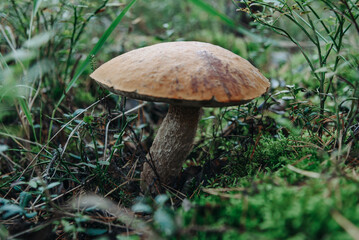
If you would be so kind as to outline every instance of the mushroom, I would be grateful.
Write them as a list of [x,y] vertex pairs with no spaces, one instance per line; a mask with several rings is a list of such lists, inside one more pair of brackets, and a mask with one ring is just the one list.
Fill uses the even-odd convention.
[[104,87],[114,93],[128,97],[148,101],[169,103],[169,110],[158,131],[150,150],[150,157],[151,161],[144,163],[143,170],[141,174],[141,189],[144,191],[148,190],[153,193],[160,189],[158,183],[163,183],[170,186],[174,184],[181,171],[183,163],[191,150],[201,112],[201,107],[217,107],[239,105],[246,103],[266,92],[269,87],[269,81],[253,66],[246,60],[231,52],[218,46],[207,43],[199,42],[182,41],[162,43],[130,51],[115,58],[105,63],[92,73],[91,77]]

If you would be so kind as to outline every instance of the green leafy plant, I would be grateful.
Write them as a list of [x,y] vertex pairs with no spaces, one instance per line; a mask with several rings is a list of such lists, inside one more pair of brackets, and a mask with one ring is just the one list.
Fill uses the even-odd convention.
[[[303,55],[311,69],[312,75],[318,82],[318,88],[313,90],[320,98],[318,117],[325,118],[329,112],[326,103],[329,98],[335,105],[334,114],[337,118],[336,123],[336,137],[337,141],[341,141],[347,137],[342,135],[343,132],[347,133],[353,123],[358,110],[358,86],[353,79],[347,79],[342,77],[341,72],[353,70],[358,73],[358,57],[345,51],[348,41],[352,36],[357,37],[359,33],[357,19],[359,15],[359,10],[357,5],[357,1],[346,0],[340,1],[329,1],[325,0],[317,1],[247,1],[240,1],[245,5],[238,10],[246,12],[254,19],[256,23],[269,28],[280,35],[289,39],[300,51]],[[343,130],[340,118],[341,112],[339,107],[346,102],[350,102],[350,111],[344,119],[345,125]],[[351,88],[351,96],[346,96],[342,97],[336,94],[340,90],[341,80],[348,84],[346,86]],[[324,127],[322,124],[319,128],[319,135],[322,136]],[[253,11],[252,8],[260,6],[261,11]]]
[[176,223],[173,209],[170,208],[167,203],[169,199],[168,195],[157,195],[152,203],[148,199],[140,198],[132,207],[133,212],[148,214],[153,214],[154,224],[152,226],[165,236],[169,236],[174,235],[178,227]]

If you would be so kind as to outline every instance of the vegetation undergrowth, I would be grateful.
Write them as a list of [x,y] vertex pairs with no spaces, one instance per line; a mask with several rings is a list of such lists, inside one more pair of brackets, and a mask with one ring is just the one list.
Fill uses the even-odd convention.
[[[357,239],[359,235],[359,191],[358,178],[359,134],[359,40],[359,1],[353,0],[330,1],[326,0],[205,1],[201,0],[175,1],[117,1],[11,0],[0,2],[0,239],[285,239]],[[111,94],[89,79],[89,74],[105,61],[133,49],[161,42],[179,40],[204,41],[221,46],[247,59],[262,71],[271,82],[271,87],[263,96],[242,106],[216,109],[205,109],[199,125],[194,145],[175,188],[168,188],[166,194],[151,196],[141,192],[139,185],[141,169],[158,128],[167,111],[166,104],[143,103]]]

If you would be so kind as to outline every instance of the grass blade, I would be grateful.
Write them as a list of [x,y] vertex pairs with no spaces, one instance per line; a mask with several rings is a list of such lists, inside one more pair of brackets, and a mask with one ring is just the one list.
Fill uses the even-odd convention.
[[9,68],[4,57],[0,51],[0,70],[4,70]]
[[18,100],[21,108],[25,115],[28,121],[30,126],[31,126],[34,136],[35,140],[36,143],[37,141],[37,139],[35,129],[33,122],[33,121],[30,110],[29,109],[27,104],[23,98],[19,98]]
[[30,22],[28,35],[28,39],[31,39],[32,27],[34,18],[37,13],[38,10],[40,5],[41,5],[42,1],[43,0],[34,0],[33,2],[33,6]]

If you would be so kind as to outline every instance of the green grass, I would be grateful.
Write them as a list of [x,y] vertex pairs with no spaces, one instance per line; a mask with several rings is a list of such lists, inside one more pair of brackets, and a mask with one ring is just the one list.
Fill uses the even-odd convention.
[[[12,0],[0,2],[0,239],[57,239],[138,239],[145,237],[156,239],[354,239],[359,235],[358,120],[359,9],[356,1],[254,1],[263,7],[253,6],[250,2],[189,0],[185,1],[49,1]],[[127,51],[156,43],[177,40],[205,41],[221,46],[247,59],[257,67],[271,80],[271,87],[267,94],[243,106],[213,109],[206,108],[200,121],[193,149],[186,161],[178,189],[158,196],[143,195],[139,186],[141,169],[156,132],[166,112],[166,106],[147,104],[142,105],[110,93],[89,79],[89,74],[104,62]]]

